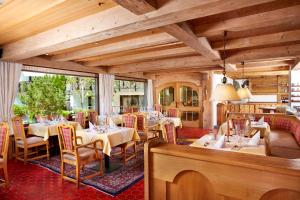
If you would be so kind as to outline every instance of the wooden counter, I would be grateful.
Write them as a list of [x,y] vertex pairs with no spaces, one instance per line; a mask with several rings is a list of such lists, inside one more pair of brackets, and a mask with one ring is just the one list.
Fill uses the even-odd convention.
[[259,199],[266,200],[280,200],[284,197],[285,200],[291,200],[300,199],[300,160],[292,160],[262,156],[229,152],[207,149],[203,149],[180,145],[162,144],[157,139],[145,145],[145,200],[168,199],[176,200],[179,199],[194,200],[203,199],[207,200],[216,199],[222,199],[231,200],[242,199],[255,200]]

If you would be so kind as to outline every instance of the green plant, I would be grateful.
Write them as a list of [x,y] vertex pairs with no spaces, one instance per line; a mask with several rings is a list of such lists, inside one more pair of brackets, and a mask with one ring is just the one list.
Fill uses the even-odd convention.
[[83,110],[84,101],[86,97],[91,97],[93,100],[95,97],[95,92],[93,91],[93,87],[95,84],[95,79],[87,77],[80,77],[68,76],[66,80],[68,89],[69,88],[72,95],[78,95],[80,99],[81,110],[82,108]]
[[14,103],[13,108],[14,115],[19,116],[23,116],[27,114],[27,110],[28,111],[26,106],[24,105],[19,105],[15,104]]
[[27,106],[29,113],[31,117],[36,114],[43,115],[54,115],[59,113],[66,108],[65,104],[66,100],[66,77],[61,75],[46,75],[41,77],[34,77],[30,83],[25,82],[21,83],[21,90],[19,94],[20,99],[23,104]]

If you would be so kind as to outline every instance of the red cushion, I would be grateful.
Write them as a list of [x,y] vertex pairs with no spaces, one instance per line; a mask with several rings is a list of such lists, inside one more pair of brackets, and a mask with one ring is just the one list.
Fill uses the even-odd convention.
[[277,118],[276,116],[275,120],[274,125],[273,124],[274,128],[286,130],[290,131],[291,129],[291,121],[289,119],[281,118]]
[[293,134],[299,146],[300,144],[300,123],[295,122],[293,123],[292,124],[291,131]]
[[135,124],[133,123],[135,123],[135,119],[134,116],[129,116],[131,115],[125,116],[127,115],[123,116],[124,123],[124,127],[130,128],[134,128]]
[[137,115],[137,127],[138,131],[143,131],[144,129],[144,116],[142,114],[138,114],[140,115]]
[[165,123],[166,138],[167,136],[166,140],[167,138],[167,142],[172,144],[176,143],[175,140],[177,139],[173,136],[175,135],[174,130],[175,132],[175,128],[173,123],[167,123],[166,125]]
[[7,128],[5,126],[1,126],[0,129],[0,156],[2,156],[2,152],[4,151],[5,140],[7,132]]
[[73,150],[73,144],[72,137],[72,133],[70,128],[62,128],[62,136],[64,144],[65,149],[68,150]]

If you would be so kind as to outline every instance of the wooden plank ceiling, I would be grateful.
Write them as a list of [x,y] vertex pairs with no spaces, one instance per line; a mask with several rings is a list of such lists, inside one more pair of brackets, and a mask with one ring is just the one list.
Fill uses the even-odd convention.
[[[23,1],[19,0],[5,0],[4,4],[0,5],[0,44],[3,49],[2,59],[28,64],[64,69],[69,67],[74,70],[104,73],[123,74],[137,73],[142,76],[153,75],[161,73],[167,73],[171,70],[177,73],[197,73],[212,70],[222,70],[222,58],[226,57],[228,62],[237,65],[238,71],[232,73],[232,76],[238,77],[242,69],[248,73],[258,74],[264,71],[274,72],[281,71],[286,71],[300,60],[300,0],[190,0],[45,0],[38,1],[32,0]],[[226,55],[223,51],[223,36],[225,30],[227,34]],[[241,62],[246,63],[242,67]]]

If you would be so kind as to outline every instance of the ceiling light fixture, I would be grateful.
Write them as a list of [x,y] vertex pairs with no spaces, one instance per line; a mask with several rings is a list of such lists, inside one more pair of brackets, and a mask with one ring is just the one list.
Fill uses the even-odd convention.
[[217,85],[211,96],[210,101],[220,101],[224,102],[233,101],[239,101],[240,99],[239,95],[237,93],[233,85],[229,83],[227,83],[226,70],[226,41],[227,31],[224,31],[223,44],[223,74],[222,83]]

